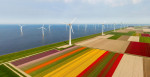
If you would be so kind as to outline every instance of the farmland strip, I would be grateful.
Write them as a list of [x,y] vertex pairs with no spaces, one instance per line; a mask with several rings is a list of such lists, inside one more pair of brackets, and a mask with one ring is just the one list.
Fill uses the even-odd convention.
[[[56,77],[61,75],[70,70],[72,67],[73,66],[77,64],[76,63],[78,64],[78,61],[80,63],[81,62],[85,60],[87,60],[85,59],[91,56],[97,52],[94,52],[94,50],[91,50],[91,51],[77,58],[70,62],[55,70],[49,73],[45,76],[43,77],[55,76]],[[69,66],[70,64],[71,66]]]
[[[46,66],[47,67],[44,67],[38,70],[33,72],[32,74],[31,72],[31,75],[36,77],[40,77],[58,68],[71,61],[77,58],[78,57],[83,55],[93,49],[85,48],[87,49],[84,49],[71,55],[66,57],[51,64]],[[37,73],[38,73],[38,74],[37,75]]]
[[26,73],[30,73],[41,68],[46,66],[47,65],[59,60],[63,58],[72,54],[81,50],[85,49],[85,47],[83,47],[81,48],[76,50],[61,56],[55,59],[49,61],[40,65],[25,71]]

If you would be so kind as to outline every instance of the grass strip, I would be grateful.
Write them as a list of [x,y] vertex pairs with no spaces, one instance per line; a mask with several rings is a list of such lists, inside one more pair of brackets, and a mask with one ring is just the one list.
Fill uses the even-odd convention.
[[8,64],[5,64],[15,71],[24,77],[27,77],[25,75],[20,72],[19,71]]
[[[84,54],[90,51],[92,49],[87,48],[85,49],[80,51],[73,54],[62,59],[47,66],[43,68],[32,73],[30,74],[35,77],[39,77],[43,76],[48,73],[51,72],[56,69],[71,61]],[[38,73],[38,74],[37,75],[37,73]]]
[[0,77],[20,77],[18,75],[8,68],[4,65],[2,65],[4,64],[0,65]]
[[113,36],[108,38],[109,39],[114,39],[115,40],[122,36],[123,35],[119,35],[117,34]]

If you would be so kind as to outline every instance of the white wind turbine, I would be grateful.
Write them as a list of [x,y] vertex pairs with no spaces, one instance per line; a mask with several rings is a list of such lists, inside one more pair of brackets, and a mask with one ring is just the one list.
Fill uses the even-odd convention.
[[49,23],[49,31],[50,33],[51,26]]
[[120,27],[120,31],[122,29],[123,23],[121,21]]
[[95,26],[95,32],[96,30],[96,24]]
[[23,34],[23,25],[19,25],[20,26],[20,30],[22,36]]
[[79,23],[78,25],[78,31],[79,29]]
[[74,33],[73,31],[72,24],[77,18],[74,18],[71,22],[67,24],[65,24],[69,26],[69,45],[73,45],[71,43],[71,32]]
[[104,35],[104,26],[105,20],[104,23],[102,25],[102,35]]
[[87,24],[85,24],[85,33],[87,29]]
[[66,25],[66,32],[67,30],[67,23]]
[[115,31],[116,24],[114,22],[114,33]]
[[44,24],[41,26],[43,27],[37,28],[42,30],[42,35],[44,40],[44,30],[47,30],[44,28]]

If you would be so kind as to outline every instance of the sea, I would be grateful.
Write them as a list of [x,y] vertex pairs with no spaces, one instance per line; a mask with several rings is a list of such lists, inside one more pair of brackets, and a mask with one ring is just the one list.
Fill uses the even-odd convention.
[[[0,24],[0,55],[3,55],[24,50],[33,48],[50,44],[59,42],[68,40],[69,38],[69,26],[65,27],[67,26],[64,24],[50,24],[50,30],[49,28],[49,24],[44,24],[45,29],[44,30],[44,36],[43,38],[42,30],[38,28],[42,27],[43,24],[23,24],[22,33],[21,35],[21,33],[20,26],[17,24]],[[85,26],[85,24],[74,24],[72,26],[73,30],[72,35],[72,39],[81,37],[94,34],[101,33],[102,31],[102,25],[96,24],[86,24],[88,26]],[[104,32],[109,31],[114,29],[114,24],[108,24],[104,25]],[[116,24],[116,29],[121,28],[125,27],[120,25],[121,24]]]

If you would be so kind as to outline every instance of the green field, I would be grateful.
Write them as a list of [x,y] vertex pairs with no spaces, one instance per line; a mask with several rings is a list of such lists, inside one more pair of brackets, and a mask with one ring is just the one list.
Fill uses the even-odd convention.
[[0,65],[0,77],[19,77],[19,76],[8,68],[4,65],[2,65],[4,64]]
[[136,31],[129,31],[131,32],[125,33],[113,32],[108,33],[111,34],[115,35],[107,39],[114,39],[114,40],[119,38],[120,36],[125,35],[131,36],[136,33],[134,32]]
[[140,37],[140,38],[139,42],[150,43],[150,37]]
[[11,66],[12,65],[6,64],[8,66],[15,71],[21,75],[21,76],[26,77],[25,75],[20,72],[16,69]]
[[150,34],[150,32],[145,32],[143,33]]
[[117,39],[121,36],[123,35],[117,35],[117,34],[107,39],[112,39],[116,40]]

